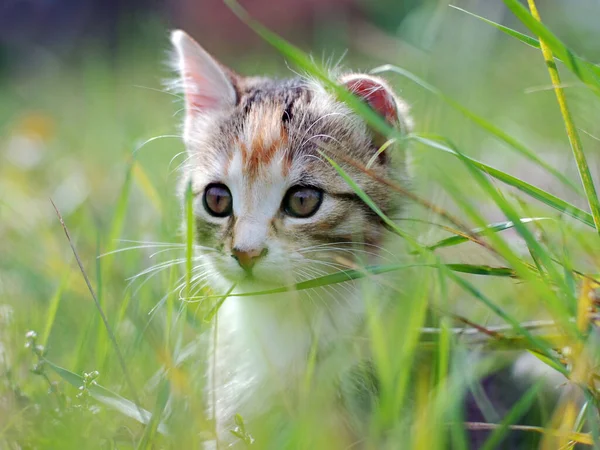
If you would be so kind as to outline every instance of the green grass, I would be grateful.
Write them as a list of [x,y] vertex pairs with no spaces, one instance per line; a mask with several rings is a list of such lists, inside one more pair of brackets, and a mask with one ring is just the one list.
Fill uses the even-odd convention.
[[[382,302],[368,282],[363,295],[368,313],[364,341],[341,346],[335,361],[342,365],[358,351],[372,355],[373,368],[379,380],[379,402],[359,421],[374,449],[384,434],[390,438],[389,448],[425,449],[468,448],[468,431],[485,425],[465,422],[462,399],[470,391],[492,419],[486,449],[494,448],[512,428],[525,437],[525,448],[567,448],[576,442],[600,448],[597,342],[590,310],[597,307],[599,205],[592,174],[598,162],[597,117],[600,69],[568,45],[570,33],[577,36],[577,24],[555,30],[515,0],[504,1],[515,17],[510,28],[482,15],[447,8],[425,52],[402,47],[403,37],[375,36],[389,45],[366,48],[364,42],[349,41],[351,65],[372,68],[388,78],[412,106],[417,131],[402,136],[329,78],[326,70],[302,51],[259,24],[234,2],[227,2],[277,52],[255,56],[260,60],[284,61],[318,79],[380,132],[409,144],[415,170],[412,191],[380,179],[410,202],[404,219],[386,217],[343,169],[350,162],[323,153],[340,175],[390,228],[389,250],[402,256],[398,261],[330,275],[260,293],[269,296],[285,290],[342,285],[352,279],[376,280],[384,286],[392,305],[381,315]],[[183,209],[175,193],[183,146],[178,137],[180,99],[160,90],[163,54],[152,44],[158,38],[150,33],[143,52],[124,43],[112,60],[98,51],[57,72],[10,80],[0,87],[0,131],[0,409],[0,448],[198,448],[213,428],[204,411],[205,335],[225,298],[193,284],[193,237],[190,189],[184,194]],[[312,349],[309,370],[298,386],[301,398],[283,398],[280,413],[286,424],[276,436],[272,430],[281,425],[273,415],[250,425],[238,416],[233,434],[249,448],[347,448],[347,444],[323,418],[333,406],[313,373],[317,352]],[[526,412],[548,396],[550,387],[535,382],[523,390],[511,409],[498,415],[480,394],[479,380],[505,367],[525,351],[571,380],[573,392],[532,420]],[[72,238],[66,238],[49,198],[55,202]],[[555,87],[525,95],[527,88],[548,85],[548,71]],[[406,20],[416,26],[425,18],[417,13]],[[558,14],[551,8],[540,11],[555,21]],[[476,362],[471,357],[473,349],[485,350]],[[353,167],[370,175],[369,167]],[[275,71],[287,73],[283,62]]]

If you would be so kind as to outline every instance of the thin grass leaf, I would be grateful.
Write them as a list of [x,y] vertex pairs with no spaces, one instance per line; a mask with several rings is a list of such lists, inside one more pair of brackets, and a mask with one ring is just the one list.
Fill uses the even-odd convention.
[[[472,230],[471,233],[475,235],[482,236],[487,234],[500,232],[514,228],[514,223],[510,221],[506,221],[504,222],[494,223],[482,228],[477,228]],[[430,250],[458,245],[470,240],[468,236],[456,235],[441,240],[427,247]],[[521,223],[529,223],[544,220],[553,220],[552,218],[544,217],[539,217],[537,218],[524,218],[520,219]]]
[[[291,285],[265,290],[241,293],[228,293],[224,299],[219,295],[215,295],[196,297],[192,297],[192,299],[202,300],[214,298],[220,298],[222,299],[218,305],[213,308],[207,318],[211,320],[214,315],[214,308],[218,309],[226,297],[243,297],[269,295],[293,291],[299,291],[321,287],[361,279],[370,276],[379,275],[396,271],[413,268],[440,268],[439,264],[410,263],[412,264],[394,264],[369,266],[359,269],[349,269],[318,277]],[[455,264],[440,264],[444,267],[455,272],[478,275],[501,277],[508,277],[512,278],[516,277],[514,270],[504,267],[493,267],[485,265]]]
[[425,89],[439,98],[484,130],[506,144],[518,153],[541,167],[576,193],[583,194],[579,186],[574,183],[560,171],[553,167],[522,143],[492,123],[486,120],[445,94],[439,89],[405,69],[389,64],[378,67],[372,70],[371,73],[392,72],[400,75],[410,80]]
[[[540,44],[539,40],[515,30],[502,25],[480,16],[454,5],[449,5],[450,7],[476,18],[492,26],[527,45],[540,50]],[[579,63],[585,66],[593,73],[600,77],[600,66],[597,65],[581,57],[577,57]],[[557,57],[556,60],[562,63],[565,63],[561,59]]]
[[[489,175],[513,187],[558,211],[567,215],[591,227],[595,228],[594,220],[591,214],[541,189],[502,171],[463,154],[462,158]],[[455,150],[429,137],[423,135],[413,134],[411,138],[432,148],[439,150],[458,156]]]
[[566,375],[567,373],[565,368],[563,364],[561,364],[556,361],[552,359],[550,359],[546,356],[534,351],[528,350],[529,353],[542,362],[546,365]]
[[185,286],[186,298],[190,298],[191,294],[191,289],[193,265],[193,255],[194,233],[194,222],[193,199],[193,195],[191,182],[186,186],[185,197],[186,238],[186,265],[185,280],[186,284]]
[[407,240],[417,251],[422,252],[426,251],[426,248],[419,244],[418,241],[403,230],[380,209],[373,201],[339,165],[331,158],[320,151],[321,156],[327,160],[338,173],[354,191],[364,203],[372,209],[383,221],[386,225],[400,236]]
[[171,390],[170,389],[170,384],[168,379],[164,379],[159,388],[154,409],[153,410],[151,417],[137,446],[135,450],[144,450],[154,448],[153,443],[156,434],[161,426],[161,419],[168,402]]
[[[337,163],[321,153],[344,179],[361,199],[375,212],[381,217],[383,221],[387,224],[401,236],[405,235],[409,242],[424,255],[428,255],[436,261],[436,265],[443,269],[446,273],[446,275],[464,288],[494,312],[494,313],[513,326],[513,328],[528,340],[543,353],[553,359],[553,355],[548,350],[548,346],[538,339],[533,336],[530,332],[522,327],[519,322],[507,314],[472,285],[444,266],[436,256],[426,248],[421,246],[413,238],[397,227],[395,223],[388,218],[367,195]],[[517,266],[520,266],[523,273],[527,273],[528,269],[521,261],[513,259],[514,262],[518,262]],[[519,218],[515,217],[513,221],[518,227],[523,228],[522,224],[518,222]],[[464,156],[453,149],[456,155],[465,158]],[[515,214],[511,212],[508,216],[510,220]],[[488,179],[480,180],[482,184]],[[511,208],[506,205],[504,205],[507,210]]]
[[450,330],[450,319],[444,316],[441,321],[439,334],[436,364],[437,372],[437,386],[440,391],[443,391],[446,384],[449,372],[451,348],[451,338],[452,334]]
[[[103,319],[99,314],[96,324],[94,324],[95,342],[95,367],[99,370],[104,370],[104,366],[109,349],[110,344],[107,338],[106,329],[103,325]],[[105,269],[103,265],[103,261],[99,258],[100,248],[100,236],[97,236],[96,258],[95,262],[96,266],[96,284],[97,288],[96,293],[98,300],[98,309],[105,311],[107,310],[106,299],[105,299],[103,286]],[[104,260],[108,263],[112,259]]]
[[[125,180],[121,188],[110,227],[107,249],[105,253],[109,253],[115,250],[121,236],[125,219],[128,209],[129,194],[131,189],[132,175],[133,169],[135,165],[135,160],[132,159],[127,168],[125,175]],[[106,268],[110,267],[109,261],[112,259],[108,257],[108,260],[105,264]]]
[[544,380],[538,380],[516,403],[506,415],[501,422],[499,427],[494,429],[490,436],[481,448],[481,450],[491,450],[495,449],[510,430],[510,426],[521,419],[533,405],[540,391],[543,386]]
[[461,12],[465,13],[482,21],[494,27],[508,35],[517,39],[529,46],[540,49],[540,45],[538,40],[522,33],[490,20],[466,10],[455,5],[449,5],[449,7]]
[[[565,302],[564,293],[559,290],[553,282],[550,282],[530,264],[525,261],[521,255],[516,254],[511,246],[506,242],[497,234],[492,234],[487,238],[497,251],[499,255],[505,259],[519,276],[522,280],[526,281],[529,286],[533,288],[541,305],[551,308],[551,312],[557,322],[574,334],[579,333],[574,324],[568,319],[571,317],[568,306],[569,301]],[[460,193],[452,181],[451,182],[444,185],[445,189],[449,193],[460,203],[465,214],[477,224],[486,224],[478,209],[471,204],[469,200]],[[500,193],[494,192],[495,196]]]
[[236,285],[237,284],[233,284],[230,288],[225,295],[218,299],[214,307],[205,315],[203,319],[205,323],[208,323],[212,321],[218,312],[220,308],[227,298],[230,297]]
[[[98,384],[93,383],[88,386],[89,392],[95,399],[128,417],[129,417],[145,425],[148,424],[152,416],[150,412],[138,406],[133,402],[105,388]],[[76,388],[78,388],[84,385],[84,380],[81,376],[59,366],[46,359],[44,359],[45,364],[57,374],[61,378]],[[163,434],[167,434],[166,428],[163,424],[159,424],[157,430]]]
[[[563,293],[569,293],[561,273],[556,268],[551,257],[538,241],[530,230],[521,223],[518,214],[511,204],[502,196],[498,190],[494,188],[489,179],[485,177],[481,170],[477,167],[456,148],[450,144],[449,145],[459,156],[464,162],[477,184],[484,189],[489,196],[505,215],[509,220],[513,222],[515,228],[519,234],[525,241],[527,245],[540,259],[543,264],[546,271],[554,283],[556,283]],[[568,317],[568,310],[565,310],[564,305],[555,304],[561,311],[566,313],[565,317]],[[521,261],[513,258],[512,264],[516,262],[520,265]]]
[[[580,176],[592,214],[596,228],[600,234],[600,203],[583,149],[577,128],[574,123],[562,88],[559,74],[553,58],[553,50],[545,37],[540,36],[540,47],[553,85],[557,100],[565,125],[571,147],[579,172]],[[532,13],[529,17],[523,14],[519,18],[527,25],[532,21],[541,25],[541,19],[537,10],[534,0],[528,0],[529,5]],[[506,4],[520,11],[521,5],[515,0],[505,0]],[[600,88],[600,79],[596,81]],[[520,5],[518,9],[516,5]]]
[[454,272],[458,272],[476,275],[483,275],[488,276],[503,277],[518,278],[518,277],[514,270],[509,268],[503,267],[495,267],[484,265],[458,264],[444,264],[442,265]]
[[484,304],[499,317],[512,326],[525,340],[534,345],[535,348],[540,350],[548,359],[554,361],[559,372],[566,375],[567,373],[566,369],[557,361],[555,356],[549,352],[548,348],[552,348],[539,336],[535,336],[528,330],[524,327],[516,320],[509,315],[501,308],[493,302],[477,288],[462,278],[449,271],[449,277],[473,296]]
[[[591,435],[587,433],[566,432],[566,433],[561,430],[551,429],[537,426],[521,425],[507,425],[510,430],[531,432],[558,437],[564,437],[576,443],[587,445],[595,445]],[[498,424],[483,423],[477,422],[465,422],[466,429],[471,430],[494,430],[502,426]]]
[[139,410],[140,417],[145,416],[143,415],[136,389],[129,375],[126,363],[115,336],[102,307],[88,277],[87,273],[84,268],[78,253],[72,240],[68,229],[60,212],[53,201],[50,199],[66,237],[87,287],[101,318],[109,339],[115,351],[126,382],[130,390],[136,406]]
[[554,34],[543,24],[537,19],[517,0],[503,0],[505,4],[518,19],[534,34],[540,38],[540,43],[547,45],[554,55],[562,61],[566,67],[570,70],[597,95],[600,95],[600,67],[594,65],[589,63],[577,55],[572,51]]
[[137,160],[133,164],[133,168],[132,173],[137,185],[139,186],[142,191],[150,201],[158,213],[161,215],[163,214],[163,208],[161,198],[141,164]]
[[[409,314],[407,323],[408,331],[403,334],[403,341],[400,352],[400,365],[407,367],[413,366],[416,362],[415,357],[421,333],[419,332],[425,323],[429,304],[428,300],[431,294],[433,285],[429,280],[434,274],[426,274],[422,279],[421,287],[418,291],[413,293],[413,300],[409,311],[402,311],[402,314]],[[395,382],[395,392],[392,412],[400,411],[406,400],[408,393],[409,381],[412,374],[410,370],[401,370],[398,378]],[[392,420],[397,420],[396,414],[393,414]]]
[[57,289],[49,303],[48,309],[46,313],[46,321],[45,325],[44,330],[40,339],[40,345],[47,346],[49,336],[50,336],[53,325],[55,321],[56,315],[62,296],[64,290],[68,283],[70,276],[70,272],[66,272],[63,276]]

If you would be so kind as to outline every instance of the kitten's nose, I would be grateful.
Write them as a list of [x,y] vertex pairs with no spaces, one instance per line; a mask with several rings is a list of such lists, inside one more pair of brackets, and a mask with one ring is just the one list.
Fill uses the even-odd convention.
[[258,249],[242,250],[233,247],[232,252],[232,257],[236,259],[241,267],[248,272],[252,269],[256,262],[267,254],[267,248]]

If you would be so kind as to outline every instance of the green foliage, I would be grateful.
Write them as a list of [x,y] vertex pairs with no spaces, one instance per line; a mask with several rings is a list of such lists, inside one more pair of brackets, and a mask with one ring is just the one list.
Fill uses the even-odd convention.
[[[497,46],[511,51],[487,50],[476,55],[483,68],[466,68],[460,57],[436,79],[436,54],[414,58],[409,53],[373,71],[401,74],[402,95],[414,104],[416,131],[405,137],[335,82],[322,65],[251,18],[236,2],[227,1],[235,13],[298,70],[315,79],[396,144],[386,144],[385,152],[410,152],[416,161],[415,189],[409,193],[387,179],[388,187],[407,199],[408,221],[389,216],[352,179],[353,170],[371,171],[323,148],[323,162],[330,164],[394,235],[383,250],[395,260],[350,269],[262,292],[218,295],[203,286],[194,265],[194,221],[190,186],[183,193],[183,212],[175,193],[176,176],[170,173],[183,158],[171,160],[183,147],[177,139],[169,94],[131,87],[138,84],[158,85],[158,56],[130,59],[133,49],[124,50],[111,67],[98,55],[63,73],[27,80],[32,92],[24,92],[18,81],[1,88],[0,114],[15,118],[1,127],[0,151],[6,151],[7,163],[0,166],[0,234],[3,246],[0,261],[0,448],[199,448],[212,434],[214,425],[205,413],[204,384],[207,348],[200,338],[230,295],[272,295],[292,289],[343,288],[345,283],[364,280],[366,342],[336,348],[334,373],[366,349],[373,364],[350,372],[351,389],[366,388],[353,400],[369,411],[354,425],[365,431],[367,447],[424,449],[467,448],[472,432],[483,429],[490,432],[483,448],[497,448],[502,439],[515,434],[535,434],[545,448],[571,448],[576,443],[598,447],[599,405],[596,337],[600,205],[594,188],[590,162],[598,157],[596,140],[584,148],[578,130],[589,127],[585,113],[598,106],[600,68],[582,57],[517,0],[504,0],[508,8],[534,37],[473,13],[483,24],[454,10],[447,17],[454,29],[472,22],[499,31]],[[308,356],[310,368],[297,387],[303,396],[281,412],[285,425],[271,417],[250,424],[238,415],[231,433],[242,447],[331,449],[352,446],[324,417],[338,406],[313,372],[319,355],[315,347]],[[538,380],[501,412],[479,395],[481,381],[510,364],[526,351],[543,367],[567,378],[570,390],[558,403],[546,402],[537,424],[521,423],[532,406],[554,396],[556,389]],[[555,118],[544,108],[555,104],[525,98],[522,89],[547,82],[543,63],[547,63],[559,104]],[[496,420],[486,424],[468,422],[463,399],[470,392]],[[539,149],[554,141],[567,162],[560,167]],[[581,83],[576,97],[557,84],[559,70],[563,78]],[[66,239],[47,197],[54,199],[71,236]],[[506,116],[512,115],[534,133],[525,136]],[[386,309],[375,284],[382,285],[392,301]],[[472,97],[454,88],[447,78],[473,89]],[[478,72],[490,74],[484,81],[490,90],[477,86]],[[550,178],[551,183],[529,178],[534,172]],[[508,81],[497,75],[498,69],[516,75]],[[569,164],[580,172],[580,181],[564,168]],[[473,349],[483,350],[481,358],[472,359]]]

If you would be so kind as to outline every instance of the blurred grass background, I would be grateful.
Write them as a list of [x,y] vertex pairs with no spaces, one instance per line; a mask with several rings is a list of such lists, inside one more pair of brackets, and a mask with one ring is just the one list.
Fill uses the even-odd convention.
[[[218,0],[177,0],[146,2],[31,2],[7,0],[0,7],[0,353],[0,448],[198,448],[205,427],[201,395],[203,362],[196,352],[197,336],[203,329],[191,305],[182,318],[177,293],[171,293],[179,274],[176,270],[164,270],[144,284],[145,276],[129,280],[157,262],[170,259],[168,252],[152,256],[160,248],[132,250],[98,258],[102,254],[135,244],[126,241],[181,242],[181,208],[174,194],[183,147],[178,135],[182,115],[180,99],[163,90],[163,81],[173,76],[166,68],[169,28],[183,27],[222,62],[243,74],[291,75],[284,57],[263,42]],[[578,183],[577,172],[541,53],[448,5],[447,1],[336,0],[270,2],[266,0],[241,3],[255,18],[312,54],[317,61],[338,61],[346,68],[366,70],[391,63],[418,75],[522,142],[544,160]],[[586,209],[585,201],[416,84],[391,73],[385,75],[410,106],[418,132],[446,136],[467,153]],[[147,410],[169,411],[170,438],[157,438],[133,420],[96,401],[45,366],[31,371],[38,361],[25,334],[34,329],[48,359],[78,375],[99,371],[98,383],[130,399],[131,395],[106,331],[79,272],[49,198],[59,207],[122,349],[140,401]],[[461,162],[418,145],[414,149],[414,191],[471,223],[449,185],[463,193],[488,223],[506,218],[470,177]],[[538,4],[546,24],[580,55],[591,61],[600,61],[599,3],[591,0],[572,2],[549,0]],[[600,127],[598,103],[573,76],[562,71],[564,87],[593,173],[599,174]],[[521,320],[545,317],[529,287],[501,279],[471,280]],[[570,259],[582,270],[597,272],[595,232],[570,223],[558,226],[554,241],[569,240]],[[472,302],[461,289],[451,286],[438,305],[481,323],[494,324],[487,309]],[[454,5],[524,32],[523,28],[500,1],[455,0]],[[489,258],[471,247],[448,250],[447,260],[489,263]],[[411,233],[428,244],[445,235],[435,226],[411,224]],[[406,282],[398,299],[426,298],[416,282]],[[528,253],[517,233],[508,231],[505,237],[519,255]],[[528,216],[557,215],[527,199]],[[415,440],[410,448],[444,448],[443,443]],[[429,213],[410,207],[410,217],[433,220]],[[297,425],[309,431],[315,424],[303,417]],[[330,442],[321,442],[309,448],[338,448]],[[428,429],[416,419],[411,430]],[[170,383],[168,401],[164,399],[165,379]]]

